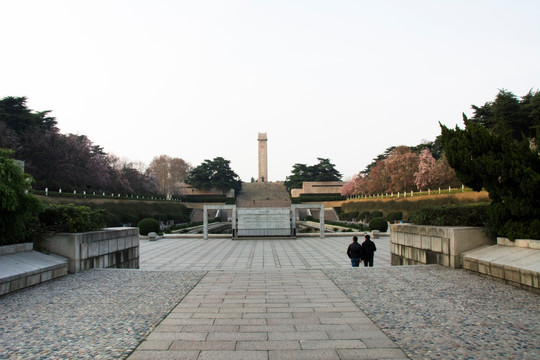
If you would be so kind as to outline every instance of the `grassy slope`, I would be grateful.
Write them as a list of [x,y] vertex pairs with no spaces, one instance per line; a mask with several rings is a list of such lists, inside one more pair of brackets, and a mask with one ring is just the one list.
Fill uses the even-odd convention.
[[371,212],[377,210],[382,211],[385,215],[391,212],[402,211],[405,218],[411,213],[423,207],[430,206],[440,206],[454,204],[467,203],[471,204],[478,203],[489,203],[490,200],[487,192],[483,191],[481,192],[467,192],[461,193],[421,196],[417,196],[401,198],[361,199],[348,200],[341,202],[329,202],[325,204],[328,207],[337,207],[341,206],[343,212],[350,212],[357,211],[362,212],[367,211]]

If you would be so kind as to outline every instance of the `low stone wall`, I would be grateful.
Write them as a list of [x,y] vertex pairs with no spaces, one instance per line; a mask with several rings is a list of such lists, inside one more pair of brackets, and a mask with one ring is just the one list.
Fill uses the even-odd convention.
[[72,273],[80,272],[93,268],[130,268],[135,269],[139,268],[139,232],[138,228],[107,228],[100,231],[96,231],[80,233],[61,233],[50,236],[40,241],[35,245],[40,249],[69,258],[68,272]]
[[497,245],[489,246],[484,246],[474,249],[463,254],[463,268],[478,273],[524,288],[540,292],[540,240],[518,239],[514,241],[504,238],[497,238]]
[[460,255],[464,252],[483,245],[495,244],[495,240],[488,237],[484,232],[483,228],[475,227],[448,227],[428,226],[409,224],[390,224],[391,242],[391,265],[400,265],[438,264],[449,267],[458,268],[462,266]]

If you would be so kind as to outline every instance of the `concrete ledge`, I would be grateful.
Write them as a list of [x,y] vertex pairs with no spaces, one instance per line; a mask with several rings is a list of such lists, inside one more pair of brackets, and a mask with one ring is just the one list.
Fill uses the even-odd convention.
[[68,269],[70,273],[74,273],[84,271],[93,268],[138,268],[139,264],[139,235],[138,228],[107,228],[100,231],[96,231],[79,233],[58,233],[40,240],[36,244],[39,248],[69,258],[69,263]]
[[[11,245],[0,247],[0,263],[0,295],[2,295],[31,286],[62,276],[67,275],[68,265],[68,259],[57,255],[52,254],[48,255],[32,250],[32,243],[27,243],[23,244]],[[4,249],[9,246],[11,249]]]
[[526,239],[517,239],[514,241],[512,241],[506,238],[498,237],[497,240],[497,244],[500,245],[508,246],[513,247],[526,248],[540,250],[540,240]]
[[540,249],[526,247],[499,245],[489,246],[483,246],[466,252],[462,255],[463,267],[468,270],[492,277],[536,292],[540,292]]
[[18,244],[15,244],[0,246],[0,256],[3,255],[18,253],[18,252],[31,251],[33,250],[33,243],[22,243]]
[[484,233],[484,229],[479,227],[460,227],[438,226],[430,226],[410,224],[390,224],[391,240],[391,261],[392,265],[404,265],[437,264],[453,268],[459,268],[462,266],[461,261],[461,254],[466,251],[476,248],[483,245],[490,245],[495,243],[495,239],[491,239]]
[[[335,233],[325,233],[326,237],[348,237],[352,238],[352,236],[364,237],[365,234],[369,234],[369,232],[339,232]],[[198,239],[202,239],[204,234],[165,234],[161,237],[168,239],[170,238],[187,239],[191,238]],[[297,233],[295,237],[279,237],[273,236],[264,237],[265,239],[284,238],[292,239],[306,237],[320,237],[320,233]],[[208,238],[223,239],[228,239],[232,238],[232,234],[208,234]],[[391,235],[387,233],[380,233],[378,237],[387,237]],[[141,235],[139,239],[148,240],[148,237]],[[247,239],[250,237],[240,237],[235,239]],[[159,236],[157,240],[159,241]]]
[[[204,238],[204,234],[182,234],[175,233],[171,234],[163,234],[163,238],[191,238],[200,239]],[[232,234],[208,234],[208,238],[232,238]],[[144,239],[148,239],[148,237],[142,236],[139,238]]]

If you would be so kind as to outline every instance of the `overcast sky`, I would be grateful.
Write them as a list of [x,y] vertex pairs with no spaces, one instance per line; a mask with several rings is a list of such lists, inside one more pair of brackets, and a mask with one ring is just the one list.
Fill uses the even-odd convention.
[[360,1],[280,1],[195,1],[163,0],[141,1],[54,1],[0,0],[0,96],[26,96],[31,110],[52,110],[62,133],[84,134],[108,153],[149,164],[154,157],[164,154],[181,158],[195,166],[207,159],[223,156],[244,182],[257,177],[257,132],[268,133],[269,181],[285,180],[295,163],[317,164],[317,157],[330,158],[347,181],[390,146],[413,145],[434,140],[440,133],[439,122],[451,127],[462,124],[462,113],[471,114],[470,104],[481,105],[494,99],[499,89],[507,89],[520,97],[540,87],[540,0]]

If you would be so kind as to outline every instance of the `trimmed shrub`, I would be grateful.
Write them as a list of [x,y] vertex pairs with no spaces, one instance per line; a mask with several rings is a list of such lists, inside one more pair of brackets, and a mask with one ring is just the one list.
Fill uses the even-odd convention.
[[392,222],[396,221],[403,220],[403,213],[400,211],[396,212],[390,212],[386,217],[387,221]]
[[156,232],[156,233],[160,232],[160,227],[159,223],[156,219],[152,218],[146,218],[139,221],[138,225],[139,229],[139,233],[142,235],[148,235],[148,233],[152,232]]
[[371,220],[372,219],[378,217],[383,217],[383,212],[378,210],[376,210],[372,212],[369,219]]
[[342,220],[348,221],[353,220],[358,218],[358,212],[356,211],[352,211],[354,212],[344,213],[339,214],[339,219]]
[[371,217],[371,213],[368,211],[364,211],[360,213],[359,212],[358,220],[363,222],[364,220],[369,221],[369,220]]
[[375,217],[371,219],[369,223],[369,227],[371,231],[376,230],[378,230],[382,232],[386,232],[388,228],[388,224],[386,220],[382,217]]
[[488,204],[480,204],[476,205],[455,205],[431,207],[426,207],[411,214],[409,218],[409,221],[415,224],[422,225],[445,226],[485,226],[489,219],[488,212]]
[[120,223],[120,222],[124,224],[136,224],[138,221],[138,217],[132,214],[121,214],[118,222]]
[[98,230],[102,229],[107,224],[108,216],[107,212],[103,209],[93,210],[85,206],[76,206],[73,204],[62,205],[64,204],[50,204],[39,216],[41,226],[44,232],[82,232]]
[[107,219],[106,221],[107,227],[119,227],[123,225],[123,224],[120,218],[116,215],[109,212],[107,212]]

